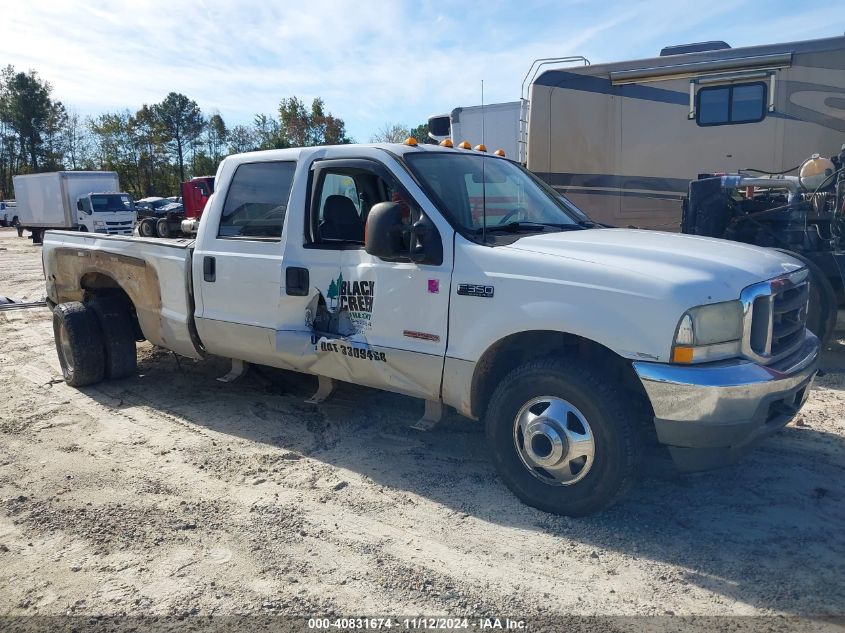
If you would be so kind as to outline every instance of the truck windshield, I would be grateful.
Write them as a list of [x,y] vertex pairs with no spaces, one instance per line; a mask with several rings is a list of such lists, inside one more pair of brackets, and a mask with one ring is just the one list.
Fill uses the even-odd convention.
[[582,219],[571,213],[563,200],[543,186],[530,174],[509,160],[475,154],[451,152],[408,153],[403,157],[413,172],[440,204],[443,212],[448,214],[465,232],[478,234],[484,226],[488,230],[506,229],[510,231],[532,231],[576,229],[584,226]]
[[104,194],[96,194],[91,196],[92,207],[94,212],[112,212],[133,211],[133,202],[128,195]]

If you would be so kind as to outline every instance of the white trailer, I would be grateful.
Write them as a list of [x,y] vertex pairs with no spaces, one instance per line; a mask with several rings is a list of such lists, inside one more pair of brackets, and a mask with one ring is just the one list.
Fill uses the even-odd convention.
[[31,231],[33,241],[38,244],[47,229],[75,229],[79,231],[115,235],[132,235],[136,218],[134,204],[128,194],[120,192],[119,178],[117,172],[93,171],[61,171],[45,173],[15,176],[13,180],[16,194],[18,223],[21,228]]
[[478,106],[457,107],[448,114],[434,116],[429,118],[430,136],[438,141],[449,137],[456,145],[465,139],[473,145],[483,143],[491,152],[502,149],[507,157],[516,158],[518,153],[518,145],[521,102],[515,101]]

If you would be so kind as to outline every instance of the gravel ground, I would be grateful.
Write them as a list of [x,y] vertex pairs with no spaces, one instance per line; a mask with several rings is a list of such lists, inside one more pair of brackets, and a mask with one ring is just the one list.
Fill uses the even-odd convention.
[[[487,458],[481,425],[453,415],[435,431],[422,433],[406,428],[423,412],[420,401],[347,385],[327,405],[305,404],[317,381],[309,377],[256,367],[234,386],[213,380],[229,369],[222,359],[195,363],[144,343],[139,346],[139,376],[77,390],[62,383],[47,309],[0,312],[0,615],[372,614],[649,615],[845,615],[845,509],[842,484],[845,471],[845,344],[826,352],[821,375],[800,418],[735,466],[715,472],[686,475],[676,473],[659,450],[650,455],[643,480],[626,500],[598,516],[575,520],[548,515],[520,504],[497,478]],[[32,301],[44,296],[39,247],[0,228],[0,294]]]

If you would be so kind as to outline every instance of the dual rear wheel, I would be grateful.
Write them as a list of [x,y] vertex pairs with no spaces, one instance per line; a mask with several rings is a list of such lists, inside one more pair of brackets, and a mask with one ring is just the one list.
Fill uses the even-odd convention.
[[134,374],[137,368],[136,342],[131,314],[125,302],[118,297],[104,296],[95,296],[84,302],[68,302],[57,305],[53,312],[54,338],[63,375],[68,385],[79,387],[94,384],[104,379],[120,379]]
[[171,228],[170,224],[166,218],[144,218],[138,225],[138,234],[142,237],[154,237],[169,238],[174,236],[174,232]]

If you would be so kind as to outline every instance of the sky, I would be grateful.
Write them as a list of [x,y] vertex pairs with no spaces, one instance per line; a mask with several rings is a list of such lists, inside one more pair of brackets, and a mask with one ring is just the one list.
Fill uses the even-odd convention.
[[173,90],[196,100],[206,114],[220,112],[228,126],[250,122],[256,113],[275,114],[282,97],[323,98],[329,111],[345,120],[350,136],[366,143],[378,129],[393,122],[412,127],[454,107],[480,104],[482,79],[487,103],[517,100],[528,68],[536,58],[582,55],[595,63],[656,56],[664,45],[723,39],[735,47],[842,35],[845,30],[845,6],[841,3],[785,0],[713,2],[610,0],[485,0],[476,2],[444,0],[349,1],[333,0],[146,0],[122,1],[0,0],[0,65],[12,64],[18,70],[34,69],[54,87],[53,97],[85,116],[158,102]]

